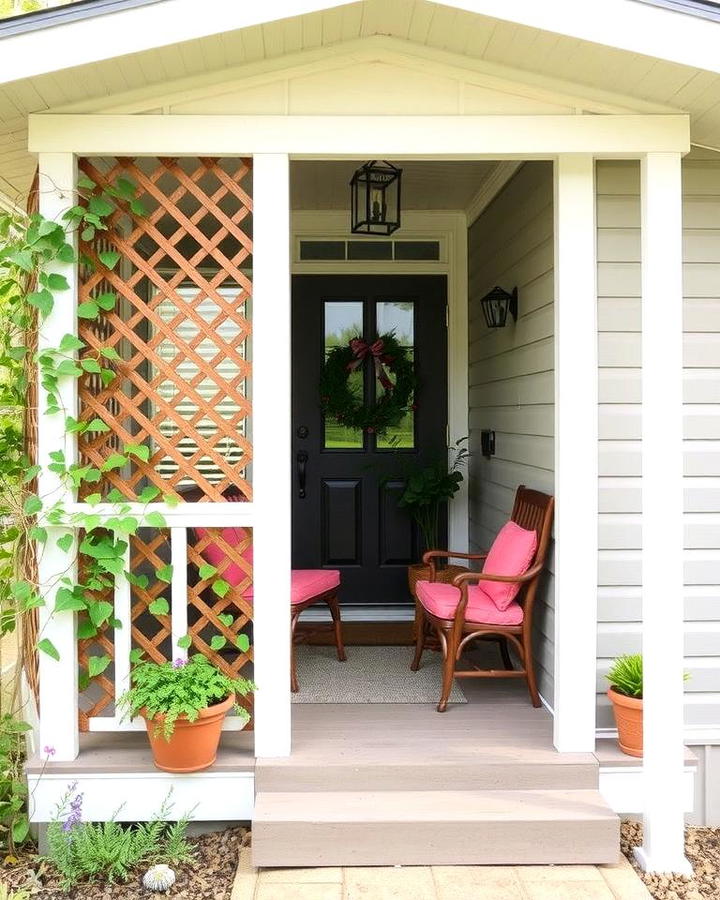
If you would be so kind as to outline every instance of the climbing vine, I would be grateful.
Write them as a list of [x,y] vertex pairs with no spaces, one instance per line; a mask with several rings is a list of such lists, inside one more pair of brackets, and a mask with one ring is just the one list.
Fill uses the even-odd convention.
[[[149,505],[155,501],[176,504],[174,495],[162,495],[158,488],[148,485],[139,493],[140,514],[114,488],[104,498],[98,488],[105,472],[125,467],[133,457],[148,463],[151,448],[142,444],[125,444],[98,466],[66,458],[62,445],[50,452],[48,461],[30,458],[32,424],[38,414],[61,423],[60,432],[78,439],[111,429],[100,417],[82,421],[63,405],[64,385],[87,374],[95,375],[106,388],[116,379],[119,354],[111,345],[92,350],[74,334],[65,334],[51,347],[43,337],[43,327],[58,304],[69,302],[70,286],[61,269],[78,264],[84,272],[95,272],[96,262],[74,248],[74,233],[85,243],[112,229],[112,215],[119,210],[136,218],[146,215],[136,184],[124,177],[101,188],[84,174],[78,181],[78,202],[68,208],[59,221],[51,221],[40,214],[0,209],[0,490],[0,638],[18,630],[26,617],[41,607],[50,606],[50,616],[67,610],[78,613],[78,639],[93,638],[104,628],[130,626],[117,620],[112,602],[107,601],[119,576],[142,588],[148,585],[148,576],[126,570],[128,543],[141,527],[167,528],[163,514]],[[50,540],[67,556],[67,569],[41,591],[33,556],[47,551]],[[78,318],[97,321],[117,306],[117,294],[103,290],[77,306]],[[86,671],[80,673],[81,690],[110,665],[109,655],[90,655]],[[210,565],[200,572],[201,578],[213,578],[211,589],[221,597],[231,588]],[[110,248],[96,252],[99,263],[108,274],[117,266],[121,255]],[[60,653],[43,631],[37,635],[36,649],[57,660]],[[83,490],[83,509],[66,510],[62,497]],[[158,596],[148,607],[155,616],[170,613],[167,599]],[[154,575],[160,582],[172,582],[172,565],[160,566]],[[111,506],[111,514],[101,516],[94,508],[102,501]],[[241,651],[248,650],[248,637],[241,633],[235,642]],[[227,641],[221,634],[211,640],[211,649],[220,649]],[[188,649],[192,641],[188,634],[177,641],[180,649]],[[143,652],[133,649],[130,660],[138,663]],[[232,617],[226,613],[222,624],[232,623]],[[0,801],[0,833],[4,808]],[[47,483],[57,486],[48,492]]]

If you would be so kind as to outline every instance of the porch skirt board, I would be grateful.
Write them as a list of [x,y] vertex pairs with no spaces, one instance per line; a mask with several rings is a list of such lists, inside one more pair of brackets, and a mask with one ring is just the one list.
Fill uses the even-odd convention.
[[[419,672],[411,672],[409,667],[413,656],[414,648],[402,646],[346,646],[347,662],[338,662],[334,647],[300,645],[295,648],[300,691],[292,696],[293,703],[373,703],[384,704],[399,703],[438,704],[441,685],[441,657],[439,653],[428,651],[424,653]],[[451,703],[466,703],[467,699],[456,681],[449,698]]]

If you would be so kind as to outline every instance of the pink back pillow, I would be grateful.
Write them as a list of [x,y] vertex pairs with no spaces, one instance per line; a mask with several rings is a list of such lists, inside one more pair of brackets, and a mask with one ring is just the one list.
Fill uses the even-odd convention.
[[[483,573],[508,576],[518,576],[523,574],[529,569],[537,549],[537,535],[535,531],[524,529],[511,520],[505,524],[496,537],[485,561]],[[519,592],[521,585],[483,580],[479,583],[484,592],[491,598],[500,612],[506,610]]]

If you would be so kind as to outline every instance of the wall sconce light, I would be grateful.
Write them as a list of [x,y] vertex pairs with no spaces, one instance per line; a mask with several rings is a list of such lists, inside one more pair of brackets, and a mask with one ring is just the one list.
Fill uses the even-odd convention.
[[518,293],[516,287],[509,293],[497,285],[480,300],[488,328],[500,328],[506,326],[508,311],[512,317],[517,322],[518,308]]
[[400,227],[400,206],[402,170],[386,162],[371,161],[360,167],[354,174],[350,183],[351,191],[351,232],[355,233],[389,235]]

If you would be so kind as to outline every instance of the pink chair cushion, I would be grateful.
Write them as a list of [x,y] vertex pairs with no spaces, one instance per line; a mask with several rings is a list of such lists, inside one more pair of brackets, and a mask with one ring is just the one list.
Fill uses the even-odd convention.
[[296,605],[332,589],[340,586],[340,574],[339,570],[311,569],[301,569],[291,571],[291,604]]
[[[233,587],[236,587],[248,579],[248,572],[236,563],[230,562],[223,570],[222,565],[227,558],[227,553],[218,543],[210,542],[201,551],[201,555],[207,562],[220,570],[220,577]],[[222,537],[228,546],[237,547],[245,541],[248,534],[247,529],[231,527],[222,529]],[[252,572],[253,556],[252,538],[247,547],[242,551],[241,556],[249,565]],[[194,528],[199,540],[204,540],[208,534],[208,530],[204,528]],[[251,582],[243,592],[243,596],[249,598],[253,597],[253,587]]]
[[[484,573],[496,575],[517,576],[524,574],[531,566],[537,547],[537,535],[535,531],[524,529],[512,521],[505,524],[496,537],[488,554],[483,569]],[[521,585],[509,583],[485,581],[481,583],[482,589],[501,611],[506,610],[519,592]]]
[[[468,603],[465,614],[465,620],[474,623],[496,625],[520,625],[523,620],[523,609],[518,603],[512,601],[504,610],[500,610],[483,589],[477,585],[469,585],[468,590]],[[440,618],[453,619],[461,594],[460,589],[450,584],[419,581],[416,585],[417,597],[428,612]]]

